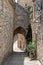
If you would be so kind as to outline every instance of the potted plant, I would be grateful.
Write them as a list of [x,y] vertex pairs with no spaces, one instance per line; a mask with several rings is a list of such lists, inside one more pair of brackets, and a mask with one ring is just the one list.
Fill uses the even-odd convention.
[[29,42],[27,45],[27,52],[29,53],[29,57],[32,59],[36,58],[34,57],[35,55],[36,49],[36,45],[35,41],[31,41],[33,42]]

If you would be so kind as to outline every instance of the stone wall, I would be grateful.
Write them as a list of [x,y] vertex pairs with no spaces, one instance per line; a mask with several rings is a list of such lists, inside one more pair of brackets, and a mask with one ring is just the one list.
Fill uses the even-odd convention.
[[42,13],[41,18],[40,23],[41,21],[38,33],[38,37],[37,46],[37,54],[38,58],[42,64],[43,65],[43,10]]
[[9,0],[0,0],[0,64],[1,65],[1,63],[3,60],[3,58],[7,56],[7,54],[12,52],[12,45],[13,39],[12,41],[13,37],[13,31],[12,33],[13,29],[13,10],[11,6],[8,1]]
[[[21,23],[19,22],[18,23],[15,23],[13,24],[13,15],[14,13],[13,13],[13,9],[9,2],[8,2],[8,0],[0,0],[0,65],[1,65],[2,62],[5,56],[6,57],[8,55],[8,53],[11,53],[13,48],[12,47],[13,47],[13,44],[12,43],[13,43],[13,31],[14,29],[13,29],[13,25],[14,25],[14,28],[15,28],[15,26],[19,25],[18,26],[21,25],[21,26],[26,27],[25,29],[27,28],[27,25],[26,26],[23,24],[23,22]],[[42,9],[41,15],[42,17],[40,21],[40,18],[38,18],[38,20],[35,21],[36,21],[31,23],[31,26],[32,26],[32,34],[34,39],[37,39],[37,58],[40,60],[41,63],[42,63],[42,65],[43,65],[43,10]],[[38,16],[37,11],[35,11],[35,18]],[[23,9],[23,13],[26,14],[26,16],[28,15],[26,13],[24,13],[24,9]],[[17,10],[17,12],[21,13],[21,11]],[[27,22],[24,21],[25,24],[27,24]],[[16,25],[14,25],[14,24],[16,24]],[[25,20],[25,19],[22,19]],[[26,18],[26,19],[28,19]],[[22,1],[23,2],[23,1]],[[42,2],[43,2],[43,1]],[[17,13],[18,14],[18,13]],[[40,15],[40,14],[39,14]],[[24,15],[25,16],[25,15]],[[21,17],[22,18],[22,17]],[[20,18],[19,18],[20,19]],[[19,24],[18,23],[19,23]],[[22,25],[21,24],[22,24]],[[37,35],[37,36],[36,36]]]
[[27,29],[29,24],[28,17],[28,13],[21,5],[17,4],[15,4],[16,6],[15,10],[16,14],[14,24],[14,30],[18,28],[19,27],[25,28],[24,29],[26,32],[27,34]]
[[26,7],[26,5],[29,6],[27,5],[32,5],[32,0],[18,0],[18,2],[21,6]]
[[[37,10],[37,2],[41,0],[36,0],[36,2],[35,5],[36,3],[35,7],[34,12],[35,10],[34,14],[35,14],[34,18],[34,22],[32,22],[32,28],[33,38],[36,39],[37,45],[37,58],[41,63],[43,65],[43,9],[42,9],[40,14],[40,11]],[[40,16],[41,13],[41,18]],[[42,2],[43,2],[43,1],[42,0]],[[42,5],[43,5],[43,4],[42,3]]]

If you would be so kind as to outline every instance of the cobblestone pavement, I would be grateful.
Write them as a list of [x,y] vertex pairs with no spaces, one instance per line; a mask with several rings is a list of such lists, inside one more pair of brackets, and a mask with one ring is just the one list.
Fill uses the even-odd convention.
[[22,53],[18,52],[20,53],[15,52],[17,53],[13,53],[6,61],[4,65],[41,65],[39,61],[38,60],[34,60],[30,61],[30,59],[31,58],[27,57],[26,53],[20,52]]

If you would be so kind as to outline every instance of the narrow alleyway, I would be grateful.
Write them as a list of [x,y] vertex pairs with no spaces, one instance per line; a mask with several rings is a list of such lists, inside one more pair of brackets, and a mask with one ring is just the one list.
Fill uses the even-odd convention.
[[4,65],[41,65],[39,61],[38,60],[34,60],[30,61],[30,59],[31,58],[27,57],[27,54],[23,52],[19,53],[21,52],[18,53],[18,52],[14,53],[13,52],[12,56],[11,56],[6,60]]
[[26,46],[26,40],[24,35],[19,33],[18,33],[14,36],[13,47],[13,52],[25,52]]

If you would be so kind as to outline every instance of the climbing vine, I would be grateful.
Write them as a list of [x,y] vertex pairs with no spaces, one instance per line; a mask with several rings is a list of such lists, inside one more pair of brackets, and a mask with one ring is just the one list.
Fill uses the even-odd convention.
[[33,6],[28,6],[27,9],[28,7],[29,17],[29,21],[32,21],[33,17]]

